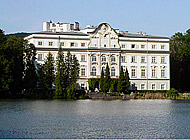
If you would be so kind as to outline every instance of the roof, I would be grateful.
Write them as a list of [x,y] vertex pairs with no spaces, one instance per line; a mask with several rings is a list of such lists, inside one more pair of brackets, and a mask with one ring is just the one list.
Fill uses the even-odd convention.
[[169,37],[155,36],[149,35],[145,35],[141,34],[143,35],[139,34],[124,34],[120,33],[119,36],[120,37],[127,37],[131,38],[129,37],[134,38],[149,38],[162,39],[171,39]]
[[32,34],[38,34],[51,35],[70,35],[83,36],[87,36],[89,35],[82,32],[52,32],[44,31],[42,32],[37,32]]

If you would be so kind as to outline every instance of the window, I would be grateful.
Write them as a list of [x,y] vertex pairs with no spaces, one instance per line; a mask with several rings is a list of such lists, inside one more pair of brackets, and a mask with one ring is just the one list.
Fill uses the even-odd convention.
[[81,47],[85,47],[85,43],[81,43]]
[[154,69],[152,69],[152,77],[156,77],[156,70]]
[[96,68],[94,67],[92,67],[92,76],[96,76]]
[[113,47],[115,48],[116,46],[114,43]]
[[104,47],[106,47],[106,44],[104,44]]
[[49,42],[49,46],[53,46],[53,42]]
[[133,50],[135,48],[135,44],[132,44],[131,47]]
[[92,56],[92,62],[96,62],[96,56]]
[[152,84],[152,90],[155,90],[156,89],[156,85],[154,84]]
[[72,47],[74,47],[74,43],[73,42],[69,45]]
[[111,69],[111,76],[115,76],[115,68],[113,66]]
[[81,85],[81,89],[84,89],[85,84],[83,82]]
[[115,62],[115,57],[113,56],[111,56],[111,62]]
[[163,70],[165,69],[161,70],[161,76],[162,78],[165,77],[165,70]]
[[161,57],[161,63],[165,63],[165,57]]
[[131,58],[131,62],[134,63],[135,63],[135,56],[132,56]]
[[102,58],[102,62],[106,62],[106,57],[104,55],[100,58]]
[[125,44],[122,44],[122,48],[125,48]]
[[121,56],[121,62],[125,62],[125,56]]
[[106,69],[103,65],[102,69],[105,75],[105,71]]
[[141,49],[144,49],[145,47],[145,45],[141,45]]
[[141,77],[145,77],[145,69],[141,69]]
[[156,45],[152,45],[152,49],[156,49]]
[[145,63],[145,56],[142,56],[141,59],[141,63]]
[[81,76],[85,76],[85,68],[81,68]]
[[161,45],[161,49],[165,49],[165,45]]
[[42,61],[42,54],[38,54],[38,61]]
[[81,55],[81,62],[85,62],[85,55]]
[[152,63],[156,63],[156,57],[153,56],[152,59]]
[[60,46],[64,46],[64,42],[60,42]]
[[132,69],[131,72],[131,76],[134,77],[135,77],[136,74],[135,69]]
[[41,46],[42,46],[42,41],[38,41],[38,45]]
[[161,90],[165,90],[165,84],[161,84]]
[[145,88],[145,84],[141,84],[141,90],[144,90]]

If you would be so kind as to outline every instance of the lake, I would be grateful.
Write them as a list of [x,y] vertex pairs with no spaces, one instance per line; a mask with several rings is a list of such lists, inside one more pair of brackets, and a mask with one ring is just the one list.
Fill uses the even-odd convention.
[[53,138],[51,139],[60,138],[73,138],[71,139],[80,138],[88,138],[95,139],[93,138],[110,139],[114,138],[143,139],[141,138],[148,139],[183,139],[190,138],[190,101],[176,100],[113,100],[109,101],[101,100],[80,100],[74,101],[52,100],[0,100],[0,138]]

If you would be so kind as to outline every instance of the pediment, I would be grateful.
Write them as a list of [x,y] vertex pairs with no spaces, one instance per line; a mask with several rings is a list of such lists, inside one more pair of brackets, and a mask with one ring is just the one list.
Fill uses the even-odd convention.
[[92,32],[88,32],[88,34],[92,37],[96,37],[97,34],[103,35],[105,37],[109,34],[113,35],[111,36],[117,38],[118,37],[118,33],[116,33],[116,32],[110,25],[106,23],[103,23],[101,24]]

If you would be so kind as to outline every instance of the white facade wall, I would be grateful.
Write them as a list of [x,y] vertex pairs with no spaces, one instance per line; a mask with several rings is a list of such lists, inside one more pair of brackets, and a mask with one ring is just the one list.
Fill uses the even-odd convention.
[[[165,37],[141,36],[135,35],[131,35],[121,36],[111,28],[109,24],[104,23],[98,26],[93,32],[86,34],[78,32],[78,34],[61,34],[43,33],[33,34],[25,38],[35,45],[37,50],[37,58],[39,53],[43,60],[38,60],[38,63],[44,63],[44,60],[50,50],[56,60],[57,51],[62,41],[65,44],[62,47],[66,56],[66,54],[69,49],[71,53],[76,55],[79,61],[80,65],[80,71],[81,69],[85,70],[84,75],[79,74],[80,77],[78,81],[79,87],[86,87],[88,90],[88,85],[87,80],[90,78],[100,78],[101,72],[102,67],[106,67],[107,62],[109,64],[111,74],[111,67],[115,68],[115,76],[112,76],[112,78],[119,78],[119,72],[122,65],[125,71],[126,67],[128,70],[131,84],[134,84],[138,90],[170,90],[170,60],[169,43],[169,39]],[[96,68],[96,75],[92,75],[92,67]],[[145,74],[146,75],[142,76],[141,69],[145,69]],[[102,61],[102,56],[106,56],[106,62]],[[125,62],[120,61],[122,56],[126,57],[125,58]],[[161,74],[161,70],[165,70],[164,78]],[[112,55],[115,57],[115,61],[113,63],[111,60]],[[165,62],[161,64],[161,59],[163,57],[165,58]],[[132,69],[135,69],[135,76],[132,76]],[[152,76],[152,69],[155,69],[155,76]],[[96,56],[96,61],[92,61],[92,56]],[[135,57],[135,61],[132,63],[132,57]],[[155,62],[152,62],[152,57],[155,57]],[[81,61],[81,57],[85,57],[85,60]],[[146,61],[142,62],[142,57],[144,57]],[[49,42],[52,42],[52,45],[49,45]],[[39,46],[38,42],[42,42]],[[164,48],[161,48],[161,46],[164,45]],[[151,45],[155,45],[154,47]]]

